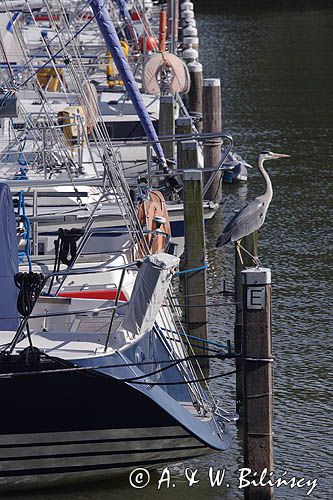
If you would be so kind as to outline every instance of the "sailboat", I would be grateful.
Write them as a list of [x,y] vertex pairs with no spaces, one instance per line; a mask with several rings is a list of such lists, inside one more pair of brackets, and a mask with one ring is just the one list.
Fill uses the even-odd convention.
[[[42,170],[32,169],[31,178],[24,180],[24,171],[18,172],[17,186],[37,186],[42,192],[60,193],[60,208],[65,199],[79,198],[78,187],[98,184],[99,190],[80,234],[64,232],[65,236],[55,245],[54,266],[43,260],[36,243],[33,256],[26,250],[30,248],[29,230],[39,235],[41,214],[32,221],[32,229],[27,223],[31,214],[27,212],[18,217],[13,205],[13,182],[0,182],[0,268],[1,282],[0,307],[0,388],[2,400],[0,435],[0,491],[108,477],[127,473],[139,466],[151,468],[226,449],[229,443],[228,427],[232,417],[218,405],[209,388],[182,324],[180,308],[174,295],[172,280],[178,273],[179,259],[171,247],[166,217],[157,216],[153,227],[145,228],[140,222],[125,176],[104,126],[94,127],[89,143],[91,158],[99,157],[103,174],[91,176],[76,172],[77,162],[70,168],[48,168],[45,162],[45,147],[40,148],[44,128],[52,135],[51,145],[58,144],[62,157],[68,159],[70,149],[62,130],[55,121],[48,95],[39,89],[43,109],[42,120],[47,126],[38,128],[28,112],[24,115],[30,125],[27,141],[31,147],[24,151],[26,157],[44,161]],[[70,59],[66,46],[62,49],[78,95],[82,96],[83,117],[92,117],[96,111],[91,95],[78,84],[78,75],[86,75],[78,59]],[[147,115],[145,124],[161,164],[165,162],[162,147]],[[111,205],[116,208],[122,223],[116,227],[108,223],[108,209]],[[26,241],[23,254],[17,243],[18,224],[26,221],[21,233]],[[109,243],[103,252],[97,242],[100,236]],[[45,227],[52,224],[53,213],[45,214]],[[14,140],[23,159],[22,142],[19,136]],[[6,136],[3,155],[12,153]],[[3,136],[15,128],[7,128],[6,119],[2,124]],[[12,89],[3,98],[17,97],[17,89]],[[37,73],[30,68],[31,81],[37,81]],[[99,213],[104,213],[103,226],[99,225]],[[73,195],[62,192],[72,186]],[[27,202],[20,193],[18,203]],[[117,48],[120,42],[114,38],[112,43]],[[80,119],[73,125],[78,132]],[[24,260],[18,268],[20,253]],[[78,184],[78,174],[84,176]],[[104,20],[113,28],[108,17]]]

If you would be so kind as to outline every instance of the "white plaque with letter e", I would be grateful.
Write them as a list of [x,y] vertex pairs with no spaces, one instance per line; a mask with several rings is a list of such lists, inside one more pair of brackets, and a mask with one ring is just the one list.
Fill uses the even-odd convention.
[[252,310],[259,310],[264,309],[265,301],[265,288],[264,286],[262,287],[248,287],[247,290],[247,309]]
[[249,268],[242,271],[242,281],[246,286],[246,306],[248,310],[260,310],[264,309],[265,305],[265,285],[271,284],[271,273],[270,269],[266,268]]

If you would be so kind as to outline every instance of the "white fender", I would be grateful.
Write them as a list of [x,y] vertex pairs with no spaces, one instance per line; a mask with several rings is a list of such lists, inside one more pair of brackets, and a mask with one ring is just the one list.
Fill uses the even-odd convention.
[[171,67],[172,75],[170,86],[170,91],[176,93],[174,92],[188,93],[190,88],[190,78],[188,70],[184,62],[180,58],[173,54],[163,52],[165,53],[156,53],[147,61],[143,69],[143,75],[142,75],[145,91],[150,94],[160,94],[160,89],[159,76],[163,66]]
[[85,119],[87,125],[91,130],[95,126],[98,120],[99,115],[98,98],[97,91],[95,85],[87,80],[82,83],[82,93],[80,97],[80,102],[82,107],[84,111]]

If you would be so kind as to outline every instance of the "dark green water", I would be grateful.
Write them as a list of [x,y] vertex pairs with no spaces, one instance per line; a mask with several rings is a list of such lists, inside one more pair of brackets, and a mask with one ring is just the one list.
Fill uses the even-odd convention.
[[[332,140],[333,132],[333,57],[333,9],[319,9],[323,2],[314,3],[315,9],[301,10],[297,1],[297,9],[281,10],[277,1],[274,10],[267,8],[267,3],[245,2],[235,2],[234,7],[224,9],[222,1],[200,1],[197,8],[197,19],[200,31],[201,55],[206,77],[221,77],[223,88],[223,127],[233,133],[235,149],[255,165],[257,154],[264,148],[290,154],[292,158],[272,163],[269,169],[273,184],[274,196],[261,236],[260,249],[263,264],[272,267],[274,291],[273,302],[273,325],[275,365],[274,447],[276,475],[286,470],[289,478],[294,475],[308,479],[318,478],[318,485],[309,498],[305,495],[308,488],[299,489],[279,488],[276,492],[276,499],[301,499],[306,498],[328,500],[332,497],[332,443],[330,402],[332,385],[329,376],[332,369],[330,346],[329,256],[330,252],[330,185],[333,162]],[[194,500],[209,499],[235,500],[243,496],[237,489],[237,470],[241,465],[241,449],[236,430],[234,430],[232,447],[224,454],[218,454],[173,467],[174,488],[157,490],[157,476],[153,477],[150,486],[135,491],[127,482],[36,493],[23,496],[14,495],[15,500],[30,499],[42,500],[179,499],[190,497]],[[209,262],[209,279],[212,290],[220,289],[222,276],[232,285],[233,247],[227,247],[224,252],[214,251],[214,243],[226,219],[249,198],[256,196],[263,189],[256,171],[250,173],[248,185],[238,189],[230,188],[224,210],[208,226]],[[216,339],[232,338],[234,305],[229,298],[223,307],[210,310],[211,336]],[[226,408],[234,409],[234,379],[222,379],[211,385]],[[225,469],[230,487],[211,488],[206,479],[208,466]],[[183,474],[185,466],[200,469],[200,484],[189,488]],[[213,366],[213,372],[222,368]]]

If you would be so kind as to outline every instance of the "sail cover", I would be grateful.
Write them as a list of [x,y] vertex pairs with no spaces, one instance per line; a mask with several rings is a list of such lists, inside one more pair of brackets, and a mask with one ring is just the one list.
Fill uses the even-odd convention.
[[110,52],[121,77],[124,83],[127,92],[131,99],[140,119],[142,125],[149,140],[153,142],[154,150],[162,164],[167,165],[162,148],[150,117],[146,108],[138,86],[122,48],[116,31],[107,8],[107,2],[104,0],[91,0],[90,4],[97,22],[100,30],[103,36],[108,49]]
[[135,283],[131,298],[127,306],[126,313],[121,327],[135,336],[142,334],[150,330],[153,326],[164,301],[170,285],[171,279],[179,264],[179,259],[175,256],[164,253],[159,253],[146,257],[140,267]]
[[125,20],[130,21],[131,19],[128,9],[126,5],[125,0],[118,0],[118,4],[120,12],[120,14]]
[[19,321],[19,317],[16,305],[17,300],[18,290],[14,282],[14,276],[18,271],[18,242],[16,232],[16,225],[13,204],[10,190],[6,184],[0,182],[0,331],[8,331],[17,329]]

